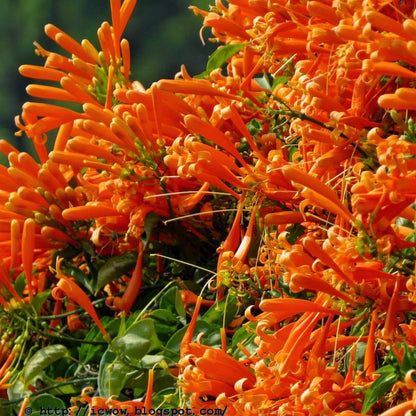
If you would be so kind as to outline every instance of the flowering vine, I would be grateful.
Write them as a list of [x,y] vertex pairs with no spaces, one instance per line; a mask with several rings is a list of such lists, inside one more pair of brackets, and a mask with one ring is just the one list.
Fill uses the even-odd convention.
[[24,104],[16,123],[20,134],[33,141],[36,154],[22,153],[3,140],[0,147],[10,166],[0,168],[0,227],[2,258],[0,265],[0,329],[0,395],[3,405],[18,408],[41,406],[43,396],[63,407],[94,409],[207,409],[223,409],[227,415],[410,415],[415,408],[415,199],[415,59],[416,22],[412,2],[247,1],[231,0],[225,5],[219,0],[207,11],[192,7],[219,46],[208,60],[206,72],[191,76],[183,66],[173,79],[161,79],[147,88],[132,79],[129,44],[122,34],[136,5],[136,0],[110,0],[111,24],[105,21],[98,30],[98,49],[87,39],[80,42],[48,23],[44,32],[60,47],[61,53],[48,51],[36,43],[37,53],[45,58],[44,66],[22,65],[21,75],[36,80],[26,88],[33,100]]

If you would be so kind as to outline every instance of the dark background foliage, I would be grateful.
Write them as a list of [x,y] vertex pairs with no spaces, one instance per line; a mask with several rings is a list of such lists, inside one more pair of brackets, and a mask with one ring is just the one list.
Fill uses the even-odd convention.
[[[53,23],[79,41],[86,37],[98,48],[97,29],[104,20],[111,21],[109,0],[0,0],[0,138],[10,141],[21,150],[27,151],[30,147],[26,136],[14,137],[15,130],[14,117],[20,113],[22,104],[29,99],[24,87],[31,82],[19,75],[18,68],[22,63],[43,65],[44,59],[35,56],[33,42],[37,41],[48,50],[62,52],[59,46],[53,43],[45,34],[43,29],[45,24]],[[136,8],[124,34],[130,43],[132,59],[132,79],[139,80],[147,88],[152,82],[162,78],[172,78],[180,69],[180,65],[184,64],[192,76],[204,70],[208,55],[213,52],[213,45],[208,43],[204,47],[199,37],[199,30],[202,24],[202,17],[197,17],[187,8],[192,4],[207,10],[210,0],[138,0]]]

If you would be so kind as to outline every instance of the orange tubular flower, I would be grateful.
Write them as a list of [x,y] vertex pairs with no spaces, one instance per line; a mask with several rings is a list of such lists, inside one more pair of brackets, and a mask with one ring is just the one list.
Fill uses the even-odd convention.
[[[216,397],[223,393],[228,397],[234,396],[241,385],[241,389],[248,389],[253,387],[255,382],[255,377],[253,373],[241,363],[237,361],[223,351],[198,344],[192,342],[195,326],[202,301],[202,297],[200,295],[197,300],[191,322],[181,342],[181,359],[178,364],[181,370],[180,384],[184,392],[192,394],[190,400],[193,405],[194,409],[214,405],[215,402],[200,402],[199,396],[211,396]],[[220,363],[221,371],[211,369],[213,360]],[[230,410],[233,414],[232,402],[230,402]]]
[[110,337],[109,335],[103,326],[91,302],[88,297],[82,289],[69,277],[64,275],[61,271],[61,264],[64,258],[59,258],[57,261],[56,268],[57,276],[59,280],[56,287],[53,292],[53,294],[57,299],[61,299],[58,293],[59,290],[66,294],[70,299],[78,304],[89,314],[96,324],[100,330],[104,338],[108,342],[110,342]]
[[18,415],[19,416],[24,416],[27,412],[27,407],[29,403],[29,397],[25,397],[22,402]]
[[143,273],[143,263],[144,251],[143,243],[140,241],[138,249],[138,257],[135,268],[129,281],[125,292],[121,298],[115,298],[112,302],[112,306],[121,311],[129,312],[133,305],[140,291],[142,285]]

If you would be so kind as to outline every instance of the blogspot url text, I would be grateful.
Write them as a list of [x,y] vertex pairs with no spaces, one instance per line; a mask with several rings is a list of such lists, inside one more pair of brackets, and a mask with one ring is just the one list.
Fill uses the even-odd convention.
[[96,408],[93,406],[88,409],[89,413],[85,413],[87,409],[86,407],[80,407],[76,410],[64,408],[50,407],[41,407],[35,410],[30,407],[26,408],[24,413],[28,416],[35,412],[39,412],[40,416],[83,416],[86,414],[93,416],[148,416],[152,415],[163,416],[226,416],[227,407],[223,409],[211,409],[213,408],[201,409],[197,412],[196,412],[189,408],[173,409],[155,409],[151,408],[147,409],[144,407],[142,408],[136,407],[133,412],[129,409],[110,409]]

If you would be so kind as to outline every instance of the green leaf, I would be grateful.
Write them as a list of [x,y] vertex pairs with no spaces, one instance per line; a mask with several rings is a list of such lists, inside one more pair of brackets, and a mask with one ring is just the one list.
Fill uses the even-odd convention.
[[364,362],[365,352],[367,347],[367,343],[363,342],[358,342],[357,344],[355,357],[355,361],[357,370],[363,371],[364,369]]
[[255,338],[255,327],[250,329],[245,326],[241,326],[243,327],[238,328],[236,332],[234,334],[232,338],[232,346],[233,348],[237,347],[237,344],[241,344],[245,345],[250,342]]
[[[90,360],[94,359],[94,362],[99,361],[99,357],[101,357],[103,353],[107,346],[103,345],[95,345],[84,343],[79,347],[79,359],[82,363],[87,364]],[[100,331],[97,326],[93,326],[90,330],[85,337],[85,341],[102,341],[102,335]]]
[[17,400],[23,397],[27,394],[30,394],[31,392],[24,384],[21,380],[20,376],[12,384],[7,390],[7,395],[9,400]]
[[297,223],[292,225],[287,228],[288,233],[289,233],[286,237],[287,241],[292,245],[305,233],[306,228],[300,224]]
[[299,161],[297,157],[296,161],[293,157],[298,152],[298,148],[297,144],[294,144],[290,146],[288,150],[289,150],[289,161],[292,162],[297,162]]
[[[164,409],[178,409],[180,406],[180,394],[178,394],[177,386],[172,386],[174,387],[170,387],[163,389],[157,391],[152,398],[152,403],[153,407],[159,409],[159,408]],[[173,414],[173,411],[170,412],[165,414]]]
[[[68,385],[65,381],[61,382],[55,378],[48,377],[46,374],[42,374],[42,381],[44,385],[48,387],[48,392],[49,394],[62,397],[64,395],[73,396],[79,394],[79,385],[69,383]],[[68,369],[68,373],[72,373],[67,377],[64,376],[63,378],[74,378],[74,371],[70,372],[71,368],[75,367],[75,363]],[[93,377],[93,374],[88,375]]]
[[[53,409],[66,410],[68,411],[67,415],[71,415],[69,410],[65,404],[61,399],[50,394],[42,394],[35,397],[29,401],[29,406],[27,406],[31,408],[31,416],[35,415],[36,416],[44,414],[47,409]],[[64,415],[65,412],[61,412],[60,414]]]
[[[179,359],[180,344],[189,325],[182,328],[175,332],[166,344],[166,348],[163,353],[167,356],[175,361]],[[193,339],[194,341],[201,332],[205,333],[209,333],[213,330],[213,326],[207,322],[203,321],[204,320],[200,320],[196,322]]]
[[214,330],[204,333],[201,339],[201,344],[216,348],[221,348],[221,335],[219,326],[212,329]]
[[[84,343],[78,348],[79,354],[79,360],[85,364],[91,361],[95,363],[99,362],[104,352],[107,348],[107,343],[102,345],[96,345]],[[101,318],[101,322],[108,333],[109,333],[111,338],[115,338],[119,332],[120,324],[122,319],[115,319],[106,315]],[[94,325],[88,332],[84,337],[85,341],[104,341],[103,335],[98,327]]]
[[238,309],[237,302],[237,298],[233,296],[229,296],[216,303],[210,307],[206,313],[202,316],[202,320],[209,323],[214,323],[220,326],[227,326],[234,318],[236,314]]
[[[160,371],[160,367],[156,369],[159,370],[154,372],[154,386],[158,386],[154,390],[152,397],[152,409],[147,413],[144,409],[142,414],[167,415],[172,415],[176,412],[166,412],[164,413],[162,409],[170,408],[177,409],[180,407],[179,401],[181,396],[178,391],[178,387],[176,385],[175,378],[165,370]],[[148,376],[148,372],[146,371],[133,381],[134,385],[131,386],[134,390],[136,397],[144,396],[147,390]],[[169,405],[173,403],[177,404],[173,407]],[[182,414],[179,411],[175,414]],[[133,416],[134,412],[129,415]]]
[[45,347],[39,350],[31,357],[27,363],[23,373],[23,377],[25,382],[25,386],[27,386],[48,366],[52,363],[69,355],[67,349],[64,345],[60,344],[53,344]]
[[398,381],[399,377],[397,373],[393,372],[386,372],[381,375],[371,386],[367,391],[365,397],[361,414],[366,414],[377,401],[382,398],[385,393],[391,390],[394,384]]
[[[57,258],[63,258],[67,260],[71,260],[72,259],[79,254],[79,250],[73,246],[69,246],[61,250],[56,251],[53,255],[52,264],[56,263]],[[61,265],[64,266],[64,264]]]
[[21,272],[17,277],[14,283],[14,287],[19,296],[24,297],[23,292],[26,287],[27,283],[26,280],[26,276],[24,272]]
[[[375,373],[380,374],[393,373],[397,371],[393,365],[383,365],[385,366],[381,367],[375,371]],[[360,344],[364,344],[366,343],[362,343]]]
[[155,227],[161,222],[161,218],[160,215],[155,212],[152,211],[147,214],[145,218],[144,225],[145,237],[143,242],[145,247],[146,246],[148,242]]
[[137,251],[128,251],[118,256],[112,257],[104,263],[102,267],[98,271],[96,287],[95,294],[106,285],[111,282],[119,278],[124,274],[134,269],[136,264],[138,255]]
[[178,318],[170,311],[166,309],[158,309],[151,312],[148,317],[152,319],[154,323],[156,333],[158,337],[162,342],[166,342],[173,334],[176,330],[180,322]]
[[121,361],[114,352],[107,350],[102,357],[100,364],[98,378],[97,382],[99,395],[103,397],[111,397],[112,395],[119,396],[120,392],[125,386],[128,380],[136,374],[138,373],[133,367]]
[[168,310],[173,313],[176,313],[178,316],[185,317],[186,313],[178,288],[176,286],[169,289],[161,298],[159,308]]
[[211,72],[211,71],[221,67],[230,58],[245,46],[248,43],[242,43],[240,44],[234,44],[223,46],[217,49],[210,57],[207,63],[206,70]]
[[198,75],[194,78],[203,78],[208,75],[214,70],[223,66],[228,60],[230,58],[246,45],[248,43],[242,43],[238,44],[225,45],[219,48],[212,54],[208,60],[205,71]]
[[397,225],[402,226],[404,226],[413,229],[415,228],[414,222],[405,218],[401,217],[397,217],[396,222]]
[[257,84],[262,88],[266,90],[270,91],[271,87],[270,83],[266,75],[264,75],[260,77],[255,77],[254,79]]
[[416,143],[416,128],[415,124],[411,118],[408,121],[408,128],[406,132],[405,133],[405,140],[409,141],[413,143]]
[[273,79],[273,83],[271,89],[273,91],[277,85],[281,84],[285,85],[287,82],[291,77],[289,76],[278,76]]
[[7,405],[5,406],[4,407],[3,402],[5,402],[9,401],[3,398],[0,398],[0,416],[9,416],[12,414],[18,414],[16,413],[20,410],[19,409],[16,404],[15,413],[12,413],[12,411]]
[[355,336],[364,335],[362,334],[367,333],[368,329],[367,327],[369,323],[368,324],[368,320],[364,319],[360,319],[360,320],[352,325],[351,324],[350,331],[350,335]]
[[404,351],[401,366],[401,372],[403,376],[410,370],[414,368],[415,364],[415,359],[414,355],[410,350],[407,344],[408,343],[404,343]]
[[142,364],[144,368],[149,369],[153,368],[156,364],[161,362],[167,358],[162,355],[145,355],[142,359]]
[[248,130],[252,136],[255,136],[261,132],[262,128],[262,127],[258,120],[257,119],[253,119],[246,124]]
[[152,320],[148,318],[146,318],[130,326],[123,335],[114,339],[111,344],[111,349],[117,354],[126,356],[135,363],[146,354],[156,348],[160,347],[161,343],[156,334],[154,324]]
[[51,290],[48,289],[36,295],[35,296],[33,300],[33,305],[36,311],[39,312],[42,307],[42,306],[47,299],[51,293]]

